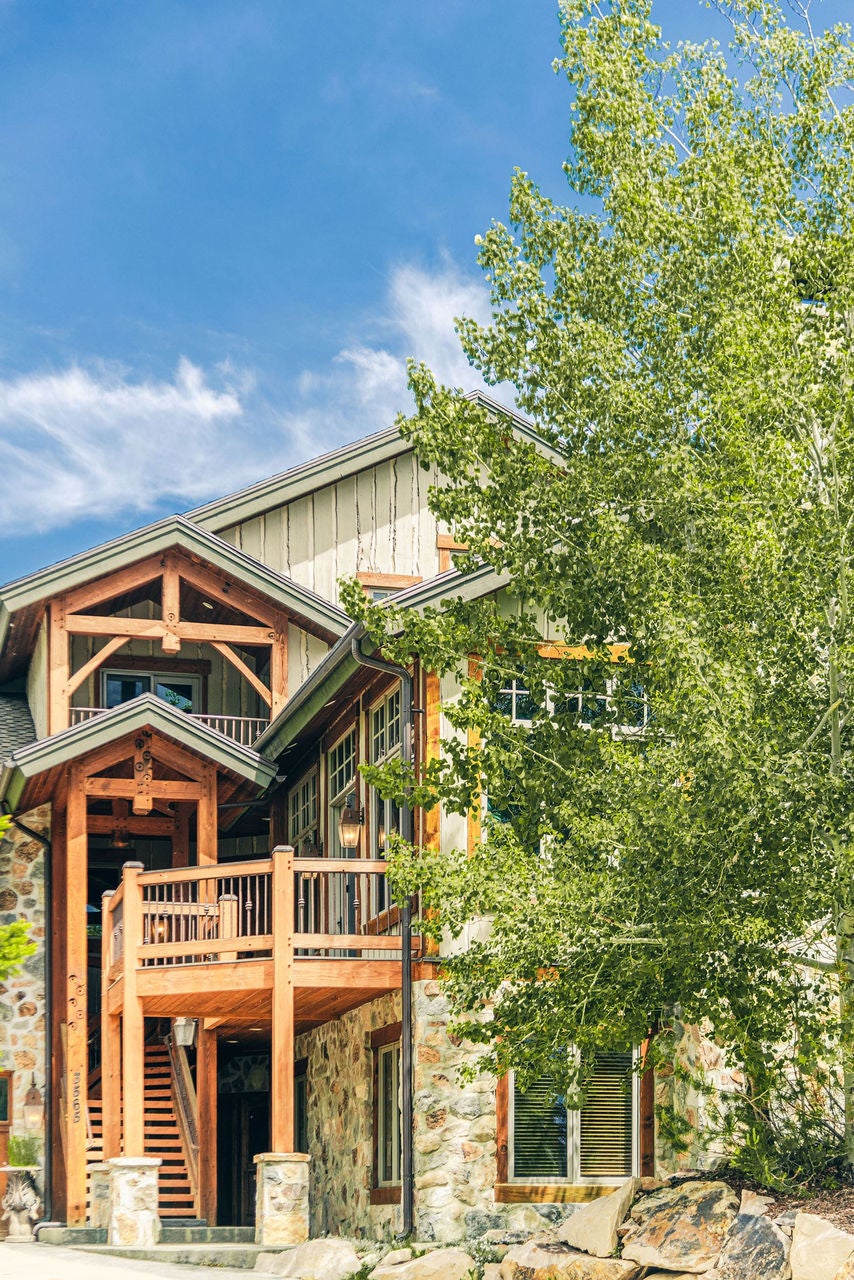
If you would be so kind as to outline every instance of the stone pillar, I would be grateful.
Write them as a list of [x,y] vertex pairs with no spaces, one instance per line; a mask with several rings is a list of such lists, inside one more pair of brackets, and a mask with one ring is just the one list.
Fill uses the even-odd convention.
[[102,1229],[108,1228],[110,1219],[110,1167],[108,1162],[101,1162],[88,1165],[88,1170],[90,1182],[90,1199],[88,1215],[88,1226],[93,1228]]
[[254,1156],[256,1167],[256,1214],[255,1243],[265,1246],[296,1245],[309,1239],[309,1202],[308,1189],[310,1156],[299,1153],[261,1153]]
[[157,1244],[160,1236],[160,1222],[158,1208],[158,1170],[161,1163],[160,1158],[138,1157],[121,1157],[108,1160],[110,1181],[108,1244],[147,1248]]

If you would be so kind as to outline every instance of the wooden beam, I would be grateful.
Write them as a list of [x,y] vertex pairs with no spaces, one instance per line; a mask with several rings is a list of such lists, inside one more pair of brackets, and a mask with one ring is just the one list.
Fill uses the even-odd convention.
[[176,828],[172,846],[172,867],[189,867],[189,836],[191,809],[188,804],[177,804],[175,812],[175,818]]
[[288,696],[288,624],[286,618],[280,617],[271,650],[270,663],[271,718],[275,717],[285,704]]
[[69,700],[73,694],[86,680],[96,670],[118,649],[126,643],[126,636],[114,636],[76,672],[67,680],[65,692]]
[[180,622],[175,630],[181,638],[199,643],[212,643],[216,641],[246,645],[250,647],[270,645],[274,639],[274,633],[270,628],[258,626],[247,626],[209,623]]
[[122,1052],[123,1133],[123,1154],[127,1157],[144,1156],[144,1020],[142,1002],[139,997],[137,986],[137,954],[143,931],[143,902],[138,876],[143,864],[129,861],[123,868],[123,924],[124,938],[123,963]]
[[163,654],[177,654],[181,648],[181,640],[176,628],[180,621],[180,581],[174,556],[167,553],[163,574],[161,615],[165,630],[161,644]]
[[274,631],[262,626],[245,626],[229,624],[177,622],[169,632],[162,620],[78,614],[66,616],[66,630],[71,634],[102,636],[113,636],[120,635],[130,638],[161,640],[168,634],[196,643],[211,643],[216,640],[228,643],[242,644],[251,647],[270,645],[274,639]]
[[271,1150],[288,1154],[294,1150],[294,954],[295,895],[292,848],[285,846],[274,849],[272,882],[274,947],[273,952],[272,1051],[271,1062]]
[[217,1058],[217,1038],[215,1033],[200,1025],[198,1029],[197,1072],[198,1133],[199,1141],[199,1198],[198,1215],[210,1225],[215,1225],[217,1217]]
[[[85,784],[86,794],[93,797],[109,798],[113,797],[133,800],[137,794],[137,785],[134,779],[96,777],[86,779]],[[201,783],[153,779],[151,785],[151,795],[170,800],[198,800],[201,789]]]
[[121,635],[128,638],[159,639],[164,633],[164,626],[161,620],[110,616],[75,614],[67,614],[66,619],[66,629],[71,634],[102,636],[116,636]]
[[218,862],[217,788],[216,768],[211,762],[204,765],[204,775],[200,790],[197,811],[197,865],[202,866]]
[[213,570],[200,565],[193,564],[186,556],[178,556],[178,570],[182,578],[191,584],[200,592],[209,596],[225,606],[246,614],[269,626],[273,625],[276,612],[275,606],[258,598],[241,586]]
[[110,742],[86,754],[83,759],[86,775],[90,777],[131,758],[133,753],[133,745],[131,740],[125,738],[118,741]]
[[171,742],[160,734],[151,731],[151,749],[155,760],[166,767],[183,774],[190,779],[196,781],[201,781],[204,775],[205,762],[181,747]]
[[66,970],[64,1091],[66,1106],[64,1147],[66,1164],[66,1212],[68,1225],[82,1225],[86,1219],[86,1167],[88,1054],[86,897],[87,891],[87,811],[80,763],[75,763],[70,767],[66,824],[64,927],[66,943],[65,960]]
[[102,1134],[102,1159],[107,1160],[121,1155],[121,1068],[120,1019],[109,1013],[109,1003],[104,989],[112,964],[112,918],[108,909],[115,891],[107,891],[102,896],[102,1003],[101,1026]]
[[113,816],[103,814],[90,814],[88,818],[88,830],[90,835],[104,835],[111,836],[115,830],[120,829],[132,835],[155,838],[173,836],[178,828],[175,819],[167,817],[137,817],[129,816],[118,820]]
[[160,576],[162,572],[162,555],[156,554],[95,582],[86,584],[66,593],[66,607],[69,613],[75,613],[97,606],[146,584]]
[[52,736],[68,727],[69,719],[68,700],[66,692],[69,670],[69,648],[66,613],[64,599],[60,598],[51,602],[48,609],[48,735]]
[[[238,655],[234,651],[229,645],[218,641],[211,642],[212,647],[223,655],[226,659],[256,691],[269,708],[272,703],[271,691]],[[275,652],[276,644],[274,643],[273,652]]]

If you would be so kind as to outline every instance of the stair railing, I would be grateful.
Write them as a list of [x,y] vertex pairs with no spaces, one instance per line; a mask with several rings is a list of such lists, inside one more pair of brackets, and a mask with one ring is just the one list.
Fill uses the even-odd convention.
[[174,1033],[163,1037],[169,1053],[171,1067],[176,1116],[186,1159],[186,1165],[197,1214],[199,1210],[199,1169],[198,1106],[196,1092],[185,1048],[176,1043]]

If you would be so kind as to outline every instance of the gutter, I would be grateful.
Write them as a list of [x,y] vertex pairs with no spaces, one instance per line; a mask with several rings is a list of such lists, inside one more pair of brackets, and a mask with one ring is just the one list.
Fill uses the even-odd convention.
[[44,867],[45,920],[44,955],[45,1007],[44,1011],[46,1056],[45,1065],[45,1132],[44,1165],[45,1172],[43,1194],[45,1219],[50,1220],[52,1216],[52,1128],[53,1106],[52,1051],[52,970],[51,957],[52,935],[52,842],[48,837],[24,824],[11,812],[7,803],[4,799],[0,804],[4,813],[11,817],[12,824],[25,834],[40,843],[45,850]]
[[[402,1016],[401,1057],[401,1129],[402,1237],[412,1238],[414,1215],[413,1141],[413,1071],[411,905],[408,897],[401,905],[401,1012]],[[398,677],[401,685],[401,759],[404,764],[411,764],[414,737],[413,702],[413,678],[406,668],[363,652],[361,646],[365,630],[360,624],[351,637],[350,648],[352,657],[358,665]],[[411,844],[414,834],[413,813],[410,805],[404,804],[400,812],[400,835]]]

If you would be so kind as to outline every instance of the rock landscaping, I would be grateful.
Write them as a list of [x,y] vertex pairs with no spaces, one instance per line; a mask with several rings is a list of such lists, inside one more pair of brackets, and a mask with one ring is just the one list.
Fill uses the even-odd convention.
[[259,1255],[255,1268],[256,1273],[289,1277],[293,1280],[691,1280],[699,1276],[707,1280],[854,1280],[854,1235],[813,1214],[789,1209],[775,1216],[773,1198],[744,1190],[740,1199],[724,1181],[677,1176],[669,1182],[631,1179],[609,1195],[583,1205],[563,1225],[522,1238],[522,1233],[493,1229],[470,1245],[447,1246],[424,1242],[402,1248],[326,1237],[308,1242],[284,1253]]

